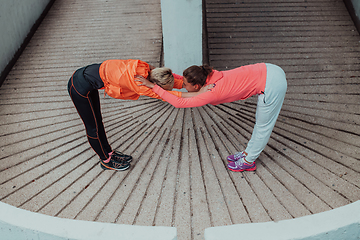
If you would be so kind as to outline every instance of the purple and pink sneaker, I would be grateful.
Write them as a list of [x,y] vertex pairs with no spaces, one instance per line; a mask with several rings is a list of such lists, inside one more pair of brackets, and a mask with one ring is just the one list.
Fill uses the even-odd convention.
[[229,155],[227,158],[227,159],[229,162],[233,162],[237,161],[242,158],[246,156],[243,152],[238,152],[233,155]]
[[229,170],[236,172],[249,171],[255,171],[256,169],[256,165],[254,161],[252,164],[250,164],[244,161],[244,158],[240,158],[240,159],[236,161],[232,161],[227,164]]

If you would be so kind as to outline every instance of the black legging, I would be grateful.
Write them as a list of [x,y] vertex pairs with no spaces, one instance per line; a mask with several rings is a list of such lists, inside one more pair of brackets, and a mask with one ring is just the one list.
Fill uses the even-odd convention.
[[[88,140],[91,146],[101,159],[105,160],[109,158],[109,154],[112,150],[107,139],[102,119],[98,89],[102,87],[97,85],[98,83],[102,83],[99,74],[99,68],[100,64],[96,64],[84,67],[77,70],[70,79],[68,83],[68,92],[85,126]],[[95,79],[97,81],[90,81]]]

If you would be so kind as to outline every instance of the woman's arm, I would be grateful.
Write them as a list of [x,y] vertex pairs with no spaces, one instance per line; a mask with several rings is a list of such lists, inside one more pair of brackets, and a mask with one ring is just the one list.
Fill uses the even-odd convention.
[[211,91],[212,88],[215,87],[215,84],[210,84],[205,86],[204,86],[197,92],[183,92],[181,96],[183,98],[189,98],[194,97],[200,94],[204,93],[208,91]]
[[[208,91],[211,91],[212,88],[215,87],[215,84],[210,84],[205,86],[204,86],[197,92],[182,92],[181,97],[184,98],[189,98],[194,97],[200,94],[204,93]],[[152,83],[148,80],[141,76],[134,76],[136,77],[135,81],[140,82],[142,83],[137,85],[140,86],[144,86],[148,87],[152,89],[155,85],[156,84]]]
[[135,75],[135,80],[136,82],[140,82],[142,83],[137,83],[138,86],[145,86],[151,89],[155,86],[155,84],[151,82],[147,79],[140,75]]
[[[166,101],[159,96],[159,95],[152,91],[153,90],[144,86],[139,86],[140,91],[140,95],[143,96],[147,96],[152,98],[159,99],[163,101]],[[182,92],[178,91],[166,91],[169,92],[171,94],[175,95],[177,97],[181,98],[182,96]]]
[[197,96],[199,93],[200,92],[183,92],[181,97],[184,98],[189,98]]
[[217,99],[215,93],[214,95],[213,91],[208,91],[204,93],[197,93],[198,95],[192,97],[186,98],[180,97],[182,98],[173,95],[163,89],[157,85],[155,85],[152,90],[156,93],[163,99],[172,105],[177,108],[182,108],[197,107],[205,105],[213,102]]
[[205,105],[212,102],[215,98],[215,97],[210,89],[214,87],[214,84],[211,84],[203,88],[198,92],[194,93],[187,93],[190,94],[197,95],[192,97],[184,98],[180,98],[169,93],[165,90],[144,78],[138,77],[135,81],[141,82],[138,86],[145,86],[150,88],[163,99],[171,104],[175,107],[179,108],[192,107],[197,107]]

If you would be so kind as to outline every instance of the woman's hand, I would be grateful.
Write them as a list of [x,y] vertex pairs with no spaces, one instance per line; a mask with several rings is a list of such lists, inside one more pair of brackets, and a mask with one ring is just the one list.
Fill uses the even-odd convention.
[[148,87],[152,89],[155,85],[156,84],[152,83],[148,80],[142,76],[138,75],[135,76],[135,80],[136,82],[140,82],[142,83],[137,83],[138,86],[144,86]]
[[216,86],[215,82],[214,84],[209,84],[205,86],[204,86],[199,90],[199,94],[204,93],[208,91],[212,91],[210,90]]

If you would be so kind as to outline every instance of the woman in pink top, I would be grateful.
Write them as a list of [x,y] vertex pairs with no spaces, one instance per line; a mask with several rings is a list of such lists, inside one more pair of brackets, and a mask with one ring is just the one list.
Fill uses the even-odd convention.
[[183,87],[189,92],[203,92],[191,98],[180,98],[169,93],[160,87],[142,78],[138,79],[142,84],[150,88],[163,99],[174,106],[178,108],[197,107],[209,104],[215,105],[223,103],[246,99],[254,95],[258,95],[258,99],[256,113],[256,121],[252,135],[245,150],[234,154],[227,157],[229,170],[234,171],[254,171],[256,168],[255,161],[266,146],[279,114],[283,103],[287,87],[286,77],[284,71],[276,65],[263,63],[260,63],[241,67],[226,71],[217,71],[208,66],[192,66],[186,69],[183,73]]

